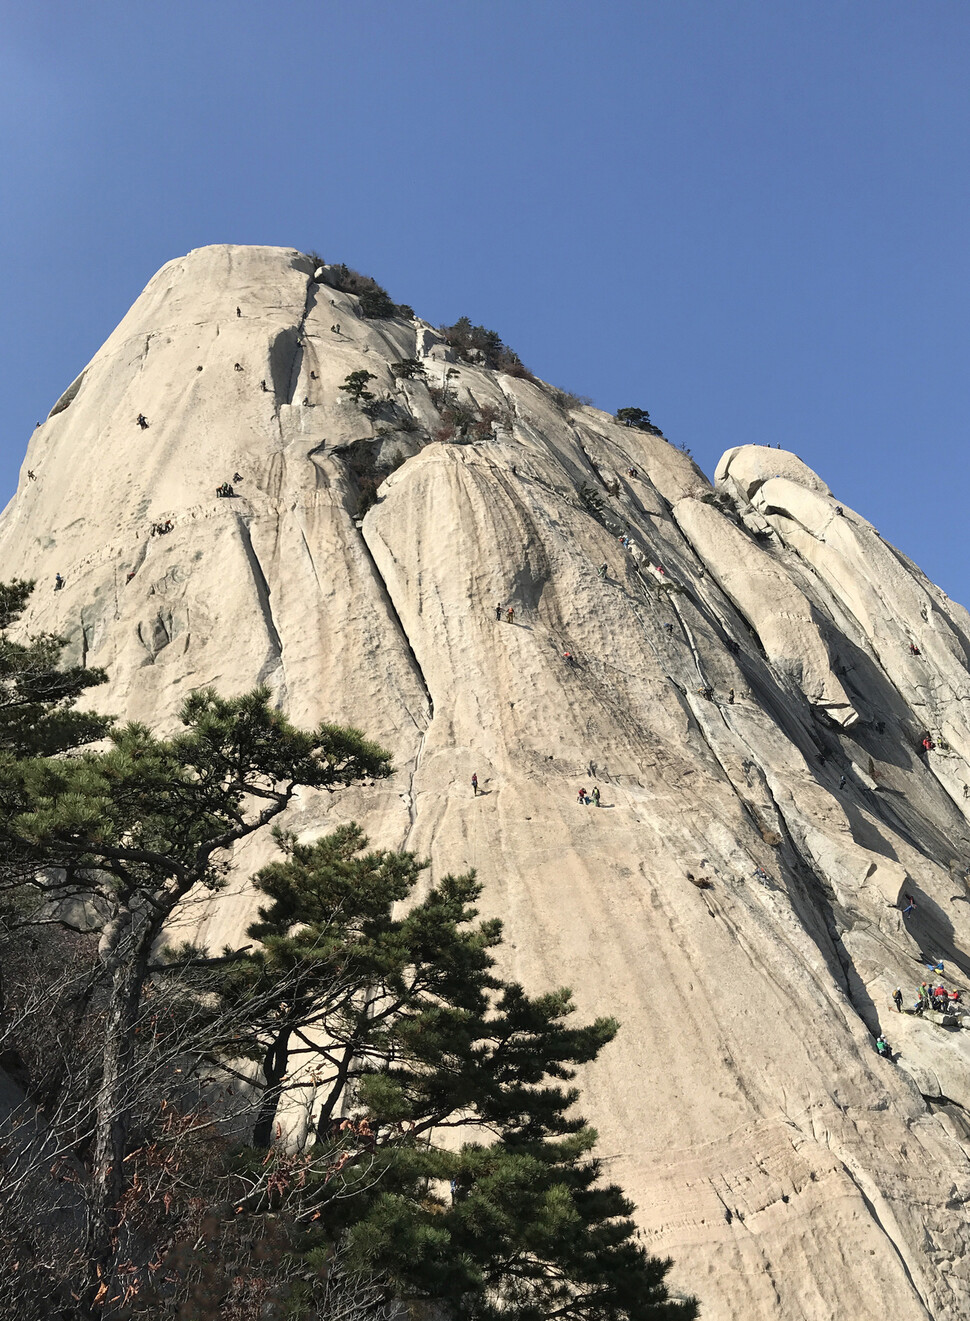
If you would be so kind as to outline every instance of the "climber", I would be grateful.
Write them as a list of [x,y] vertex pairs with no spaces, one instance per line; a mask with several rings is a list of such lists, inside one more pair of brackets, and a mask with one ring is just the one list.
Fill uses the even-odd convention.
[[847,784],[847,778],[843,773],[840,777],[839,788],[841,790],[845,788]]
[[599,808],[601,806],[600,797],[600,791],[595,785],[592,790],[591,797],[592,803]]
[[130,583],[130,581],[134,578],[135,574],[135,570],[130,570],[126,575],[126,584]]
[[917,656],[921,654],[919,647],[912,642],[909,642],[909,649],[912,655]]
[[876,1047],[878,1054],[884,1058],[891,1059],[892,1055],[891,1048],[882,1035],[877,1038]]
[[608,565],[604,562],[597,571],[598,575],[601,579],[605,579],[607,575],[608,569]]
[[506,615],[507,621],[511,624],[514,620],[514,608],[510,605],[506,611]]
[[658,564],[656,567],[656,571],[658,575],[662,576],[666,576],[666,570],[662,564]]
[[27,476],[29,481],[33,481],[36,480],[35,474],[33,470],[27,470]]
[[315,380],[316,378],[317,380],[317,374],[315,371],[311,371],[310,374],[310,378]]
[[267,392],[267,385],[265,379],[261,379],[260,386],[262,392]]
[[196,369],[197,373],[203,371],[203,367],[202,365],[198,365]]
[[665,622],[663,625],[664,630],[668,636],[671,636],[673,631],[673,624],[670,622]]
[[584,805],[588,805],[590,801],[585,786],[579,790],[578,799],[579,804]]
[[575,660],[573,654],[568,650],[563,653],[564,662],[571,666],[575,666]]
[[627,470],[627,475],[633,478],[637,477],[637,471],[632,467]]
[[234,370],[237,372],[242,372],[243,368],[240,363],[236,362],[234,365]]
[[62,589],[65,581],[61,574],[59,572],[55,574],[54,590],[57,591]]
[[895,1003],[897,1012],[902,1012],[902,1002],[903,998],[901,989],[897,988],[894,992],[892,997]]
[[902,915],[906,916],[915,910],[916,906],[915,899],[907,893],[904,893],[904,899],[907,901],[905,906],[902,910]]
[[306,407],[310,405],[309,397],[305,395],[302,402],[304,407]]
[[242,475],[238,471],[235,472],[232,481],[237,482],[243,480]]
[[928,733],[922,740],[921,746],[924,753],[934,749],[935,745]]
[[503,609],[502,603],[500,602],[496,604],[495,611],[495,615],[496,621],[501,621]]
[[477,773],[473,773],[471,779],[471,783],[473,790],[473,796],[477,796],[479,791],[479,785]]
[[241,311],[240,307],[236,306],[236,312],[237,318],[241,317]]
[[141,429],[147,429],[149,425],[148,421],[142,413],[139,413],[136,420],[137,423]]
[[844,516],[844,511],[842,506],[838,505],[835,508],[835,513],[840,516]]
[[734,704],[735,698],[735,691],[733,687],[729,689],[728,699],[728,704]]

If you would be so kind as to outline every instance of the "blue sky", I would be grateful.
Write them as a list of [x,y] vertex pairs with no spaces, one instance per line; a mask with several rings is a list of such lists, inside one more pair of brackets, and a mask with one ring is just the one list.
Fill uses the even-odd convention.
[[0,500],[9,497],[29,434],[163,262],[195,246],[223,241],[309,247],[375,275],[395,297],[436,323],[466,315],[497,330],[537,374],[609,408],[643,405],[675,442],[686,444],[709,475],[723,449],[746,441],[791,447],[954,596],[970,605],[970,573],[962,539],[967,481],[970,134],[970,6],[959,0],[495,0],[167,1],[163,4],[3,0],[0,4],[0,364]]

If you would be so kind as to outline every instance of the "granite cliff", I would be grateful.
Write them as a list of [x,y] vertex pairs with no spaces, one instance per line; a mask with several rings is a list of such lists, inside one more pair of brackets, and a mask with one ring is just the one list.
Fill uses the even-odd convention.
[[[416,317],[366,318],[356,296],[329,288],[314,261],[292,250],[214,245],[167,264],[31,438],[17,493],[0,519],[0,572],[38,579],[26,625],[62,631],[76,657],[109,669],[91,704],[167,731],[186,692],[210,683],[229,695],[265,682],[295,722],[351,722],[394,752],[394,779],[338,797],[302,796],[292,826],[309,837],[352,816],[378,844],[430,855],[435,873],[475,866],[486,885],[486,909],[506,921],[508,970],[532,988],[568,982],[584,1015],[614,1013],[624,1029],[582,1081],[610,1168],[636,1201],[644,1243],[675,1258],[673,1287],[697,1293],[708,1321],[955,1318],[970,1314],[970,1031],[936,1016],[897,1013],[890,996],[899,985],[909,1006],[929,964],[943,960],[947,987],[970,989],[970,711],[970,618],[792,453],[744,444],[723,455],[713,483],[674,445],[528,379],[457,361],[437,331]],[[271,846],[241,849],[233,884],[210,905],[200,936],[215,946],[239,940],[253,909],[245,880]],[[363,370],[375,399],[365,412],[340,385]],[[602,807],[578,805],[577,790],[596,784]],[[417,358],[426,379],[390,370]],[[895,1058],[873,1049],[884,1031]]]

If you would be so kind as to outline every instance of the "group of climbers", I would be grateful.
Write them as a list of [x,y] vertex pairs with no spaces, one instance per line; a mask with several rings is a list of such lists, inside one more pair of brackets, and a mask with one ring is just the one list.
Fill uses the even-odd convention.
[[217,497],[226,498],[234,496],[234,488],[229,482],[225,482],[216,488],[215,493]]
[[158,522],[151,524],[150,536],[160,535],[164,535],[171,532],[174,526],[171,519],[167,519],[162,523]]
[[[945,1014],[955,1013],[960,1006],[961,995],[958,989],[949,990],[941,983],[933,985],[923,981],[917,989],[917,998],[910,1011],[918,1016],[928,1009]],[[901,1013],[902,994],[898,987],[893,997],[898,1009]],[[898,994],[899,1000],[895,1000]]]
[[600,791],[596,785],[589,793],[584,785],[578,792],[578,803],[581,805],[590,805],[601,806],[601,798]]

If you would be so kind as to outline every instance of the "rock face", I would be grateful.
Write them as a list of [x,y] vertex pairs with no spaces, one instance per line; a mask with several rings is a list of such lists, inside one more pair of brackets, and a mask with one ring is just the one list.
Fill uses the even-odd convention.
[[[612,1172],[634,1197],[645,1243],[675,1258],[674,1287],[699,1294],[707,1321],[958,1318],[970,1315],[970,1031],[894,1011],[895,986],[911,1005],[928,960],[944,959],[948,986],[970,987],[968,658],[970,618],[792,454],[746,445],[724,455],[713,487],[682,451],[587,406],[565,410],[545,385],[456,363],[427,322],[364,320],[356,298],[315,282],[310,260],[291,250],[215,246],[165,266],[31,440],[17,493],[0,520],[0,571],[38,579],[27,626],[63,631],[77,656],[108,668],[111,683],[93,694],[99,707],[168,730],[185,693],[208,683],[229,694],[265,681],[294,720],[351,722],[394,751],[395,779],[333,799],[305,796],[293,824],[309,836],[353,816],[377,843],[429,854],[436,872],[475,866],[486,883],[485,908],[506,920],[508,970],[532,987],[571,983],[583,1014],[616,1013],[624,1028],[582,1084]],[[271,846],[242,850],[235,884],[212,904],[201,933],[213,946],[239,939],[253,910],[244,880]],[[449,425],[427,383],[395,378],[390,363],[416,356],[458,407]],[[338,387],[360,369],[380,402],[369,417]],[[578,805],[579,788],[601,788],[602,808]],[[873,1050],[880,1029],[896,1052],[891,1063]]]

